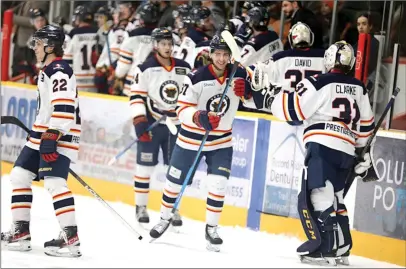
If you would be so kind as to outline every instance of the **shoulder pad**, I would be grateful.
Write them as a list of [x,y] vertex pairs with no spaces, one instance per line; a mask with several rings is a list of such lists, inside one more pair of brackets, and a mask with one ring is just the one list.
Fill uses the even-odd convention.
[[58,72],[61,72],[68,75],[68,76],[70,79],[73,74],[73,70],[65,60],[55,60],[57,61],[53,61],[50,65],[46,66],[44,70],[43,71],[49,78],[53,75]]
[[307,78],[310,83],[318,90],[329,84],[334,83],[342,83],[356,85],[365,88],[362,82],[359,80],[355,78],[348,75],[340,74],[326,73],[324,74],[319,74],[315,76],[312,76]]
[[142,64],[138,65],[139,68],[141,72],[143,72],[149,68],[158,67],[162,66],[157,62],[157,61],[155,57],[148,57]]
[[85,26],[87,27],[80,27],[72,29],[69,34],[69,35],[72,39],[74,35],[83,34],[96,34],[98,32],[98,28],[89,26]]
[[211,80],[215,78],[213,76],[211,73],[208,68],[209,65],[205,66],[203,66],[188,74],[188,76],[190,79],[193,85],[199,82],[207,80]]
[[175,67],[183,67],[191,69],[190,65],[185,61],[180,59],[174,58],[175,62]]
[[152,32],[153,29],[148,28],[144,27],[139,27],[141,28],[137,28],[129,32],[129,37],[141,36],[145,35],[150,36]]
[[252,38],[246,43],[252,46],[255,50],[256,51],[260,50],[261,48],[270,43],[278,39],[279,38],[277,34],[273,31],[267,31],[260,34],[255,37]]

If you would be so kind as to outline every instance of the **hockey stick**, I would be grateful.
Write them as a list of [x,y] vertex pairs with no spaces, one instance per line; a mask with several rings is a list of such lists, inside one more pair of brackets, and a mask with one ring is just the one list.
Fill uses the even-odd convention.
[[[389,111],[394,103],[396,97],[400,90],[397,86],[393,93],[391,97],[391,98],[385,108],[374,129],[367,142],[360,155],[357,156],[357,158],[356,162],[359,162],[363,160],[364,155],[368,152],[375,137],[380,128],[380,127]],[[345,197],[347,194],[353,182],[357,175],[355,173],[354,168],[354,166],[348,174],[345,182],[346,182],[343,196]],[[365,178],[364,177],[363,182],[367,182],[374,181],[378,180],[378,178]]]
[[[108,162],[108,166],[110,166],[113,164],[123,155],[136,143],[139,141],[139,137],[135,138],[133,142],[132,142],[124,149],[115,156]],[[162,121],[167,118],[166,115],[164,115],[148,127],[146,131],[144,132],[148,132],[150,131],[155,127]]]
[[[132,232],[137,235],[138,239],[142,241],[143,238],[139,232],[138,232],[119,214],[93,189],[78,175],[71,169],[69,167],[69,171],[74,178],[90,193],[112,213],[116,216],[118,220],[119,220]],[[28,133],[30,132],[30,129],[23,124],[19,119],[13,116],[1,116],[1,124],[12,124],[16,125],[21,128]]]
[[[241,60],[240,52],[236,43],[233,37],[229,31],[226,30],[221,33],[221,35],[229,47],[231,51],[234,58],[234,63],[230,75],[229,79],[226,84],[222,95],[217,107],[215,111],[216,112],[220,111],[221,106],[229,89],[231,83]],[[172,214],[176,214],[175,213],[179,205],[180,201],[187,186],[197,165],[205,143],[209,135],[210,131],[206,131],[191,167],[190,167],[183,183],[179,194],[175,202],[172,210]]]

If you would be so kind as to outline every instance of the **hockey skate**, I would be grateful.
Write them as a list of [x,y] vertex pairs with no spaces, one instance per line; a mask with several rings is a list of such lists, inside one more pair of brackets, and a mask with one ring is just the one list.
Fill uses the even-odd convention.
[[183,222],[180,215],[178,210],[176,210],[174,215],[172,216],[172,220],[171,222],[172,226],[177,227],[179,227],[183,225]]
[[54,239],[50,241],[44,243],[45,253],[50,256],[65,257],[79,257],[82,255],[79,248],[80,244],[77,231],[77,226],[68,226],[63,229],[60,234],[58,239]]
[[137,204],[136,209],[136,217],[137,221],[141,224],[141,223],[145,224],[149,223],[149,214],[148,214],[146,206],[138,206]]
[[339,265],[343,265],[348,266],[350,265],[349,260],[349,258],[350,252],[348,251],[346,252],[340,256],[338,257],[336,257],[336,263]]
[[160,237],[161,237],[164,232],[169,228],[171,221],[172,220],[165,220],[161,218],[159,223],[152,228],[150,232],[151,239],[150,243],[154,241]]
[[9,232],[2,232],[1,235],[2,246],[12,251],[30,251],[31,249],[31,239],[29,227],[30,223],[27,221],[17,221],[13,223],[11,228]]
[[322,266],[337,266],[336,258],[334,254],[327,254],[325,255],[319,252],[316,252],[312,253],[303,255],[299,255],[300,259],[301,262],[304,263]]
[[207,241],[207,247],[206,245],[207,250],[211,251],[218,252],[220,251],[220,247],[223,243],[223,241],[219,236],[217,232],[218,227],[216,226],[211,226],[207,224],[206,223],[205,233],[205,237]]

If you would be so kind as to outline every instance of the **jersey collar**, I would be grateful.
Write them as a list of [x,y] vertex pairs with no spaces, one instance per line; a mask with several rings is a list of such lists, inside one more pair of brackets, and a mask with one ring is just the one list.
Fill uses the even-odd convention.
[[223,85],[224,81],[225,82],[228,75],[228,68],[226,68],[226,70],[224,72],[222,77],[217,77],[217,76],[214,70],[213,69],[213,64],[209,64],[208,68],[210,72],[216,79],[220,85]]
[[173,57],[170,57],[171,61],[171,66],[167,67],[169,66],[164,66],[158,59],[155,53],[154,56],[156,60],[159,64],[160,65],[168,72],[171,72],[173,69],[175,65],[175,61]]
[[[49,64],[49,65],[56,61],[58,61],[62,60],[62,57],[57,57],[50,63]],[[46,65],[42,67],[41,71],[45,70],[46,69],[48,65]]]

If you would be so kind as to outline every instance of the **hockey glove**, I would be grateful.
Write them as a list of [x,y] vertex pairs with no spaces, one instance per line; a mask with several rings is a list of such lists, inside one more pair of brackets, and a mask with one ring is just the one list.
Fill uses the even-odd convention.
[[231,84],[231,88],[232,87],[236,96],[240,97],[244,97],[245,95],[245,80],[241,78],[236,78],[235,80],[234,78]]
[[142,115],[140,116],[138,116],[133,119],[133,122],[135,129],[136,134],[140,142],[151,142],[152,140],[150,135],[149,132],[146,132],[149,126],[146,116]]
[[263,63],[258,63],[255,67],[253,72],[252,81],[251,85],[254,91],[258,91],[267,87],[269,82],[268,76],[265,70],[266,70],[267,66]]
[[48,163],[56,161],[58,159],[59,155],[57,151],[57,145],[58,141],[62,135],[63,134],[59,131],[54,129],[49,129],[41,135],[41,140],[39,150],[41,156],[44,161]]
[[256,108],[258,109],[262,109],[271,110],[271,107],[273,102],[276,95],[279,94],[282,89],[281,87],[278,87],[274,85],[269,85],[269,88],[265,88],[260,91],[253,91],[252,94]]
[[354,169],[355,174],[357,175],[355,179],[356,180],[362,179],[365,182],[378,180],[379,178],[376,173],[376,171],[372,160],[371,155],[368,151],[364,156],[362,160],[357,162]]
[[193,117],[193,121],[199,128],[203,128],[208,131],[210,131],[216,129],[219,125],[221,117],[217,115],[213,112],[209,112],[204,110],[199,110],[194,113]]

